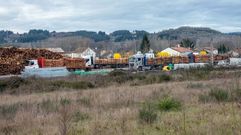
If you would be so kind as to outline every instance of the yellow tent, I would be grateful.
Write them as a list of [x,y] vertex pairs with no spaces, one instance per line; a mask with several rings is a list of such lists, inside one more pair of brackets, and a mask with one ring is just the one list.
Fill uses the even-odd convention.
[[171,70],[169,66],[164,66],[163,69],[163,71],[170,71]]
[[120,59],[121,57],[120,53],[115,53],[113,57],[115,59]]
[[200,50],[200,55],[207,55],[207,51],[203,50],[201,52]]
[[159,52],[157,53],[157,57],[170,57],[170,54],[167,52],[161,51],[163,52]]

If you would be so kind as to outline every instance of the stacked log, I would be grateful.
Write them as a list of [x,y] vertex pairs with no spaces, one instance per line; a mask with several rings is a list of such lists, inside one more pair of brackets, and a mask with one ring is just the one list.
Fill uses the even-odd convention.
[[46,59],[45,62],[45,67],[63,67],[64,65],[64,60],[62,59],[55,60],[51,59]]
[[172,62],[173,64],[177,64],[181,63],[181,57],[179,56],[173,56],[172,58]]
[[220,55],[215,55],[214,57],[214,61],[216,61],[225,60],[229,58],[229,56],[227,55],[222,55],[218,54]]
[[73,70],[80,69],[85,69],[85,63],[86,65],[85,59],[81,58],[64,58],[63,62],[64,60],[64,66],[71,70],[72,68]]
[[109,59],[96,59],[95,64],[100,65],[127,65],[128,63],[128,58],[113,59],[111,58]]
[[189,63],[189,59],[188,56],[181,56],[180,59],[180,63]]
[[206,55],[203,55],[199,56],[201,55],[196,55],[194,58],[194,62],[197,63],[206,63],[210,62],[210,56]]
[[36,59],[40,57],[43,57],[47,59],[58,59],[62,58],[62,55],[57,53],[52,52],[44,49],[21,49],[13,47],[9,48],[0,48],[0,75],[17,74],[21,74],[19,73],[23,70],[27,60]]
[[151,59],[147,59],[147,65],[156,65],[155,62],[156,64],[156,60],[153,58],[149,58]]

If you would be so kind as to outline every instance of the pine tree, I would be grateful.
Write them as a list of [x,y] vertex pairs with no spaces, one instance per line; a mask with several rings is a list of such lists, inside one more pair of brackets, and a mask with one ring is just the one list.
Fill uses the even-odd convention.
[[228,52],[229,51],[231,50],[223,44],[219,46],[218,51],[219,54],[223,54]]
[[150,42],[147,35],[145,34],[143,38],[142,42],[140,46],[140,50],[142,53],[146,53],[149,52],[150,48]]
[[193,41],[187,38],[188,39],[183,39],[180,43],[181,47],[189,48],[194,49],[195,45]]

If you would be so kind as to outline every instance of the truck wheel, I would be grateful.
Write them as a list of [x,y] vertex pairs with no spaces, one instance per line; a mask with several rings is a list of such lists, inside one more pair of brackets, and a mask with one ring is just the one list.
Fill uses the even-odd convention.
[[140,67],[142,66],[138,67],[138,71],[142,71],[142,67]]

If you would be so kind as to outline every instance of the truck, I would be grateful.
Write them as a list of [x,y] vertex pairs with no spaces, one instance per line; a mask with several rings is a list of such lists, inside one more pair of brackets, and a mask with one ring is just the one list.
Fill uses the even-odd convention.
[[190,59],[188,55],[179,56],[159,57],[155,57],[153,53],[154,52],[151,52],[143,54],[140,52],[136,52],[138,53],[129,58],[129,69],[132,70],[142,71],[143,70],[162,69],[167,66],[174,70],[181,69],[187,69],[191,68],[204,67],[208,64],[209,59],[210,58],[206,56],[204,57],[197,57],[197,60],[199,61],[190,61]]
[[150,70],[154,68],[156,68],[156,66],[152,64],[149,64],[148,61],[149,60],[154,58],[154,53],[152,52],[148,52],[150,53],[143,54],[139,51],[140,52],[136,52],[138,53],[134,55],[129,58],[129,69],[132,70],[140,70],[138,71],[146,70]]
[[86,67],[86,63],[84,59],[73,59],[67,58],[55,60],[42,58],[40,58],[36,60],[28,60],[26,61],[26,65],[21,73],[21,76],[24,77],[36,76],[41,77],[55,77],[66,76],[70,75],[72,71],[79,70],[87,70],[91,67],[87,66]]
[[21,73],[21,76],[25,78],[28,77],[34,76],[41,77],[57,77],[66,76],[70,75],[70,73],[67,69],[66,67],[45,67],[45,68],[40,66],[38,60],[29,60],[28,59],[27,64]]

